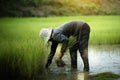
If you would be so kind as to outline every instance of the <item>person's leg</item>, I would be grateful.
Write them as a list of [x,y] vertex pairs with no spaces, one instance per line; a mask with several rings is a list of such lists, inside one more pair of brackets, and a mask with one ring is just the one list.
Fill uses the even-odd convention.
[[88,43],[89,39],[90,29],[88,25],[86,24],[84,24],[82,28],[82,29],[81,33],[79,37],[80,37],[79,42],[79,50],[84,64],[84,71],[89,71],[89,65],[88,52]]
[[89,71],[89,65],[88,52],[88,48],[83,49],[85,50],[80,50],[80,52],[84,65],[84,71]]
[[47,62],[45,66],[47,69],[49,67],[52,61],[54,54],[55,54],[58,43],[56,42],[52,42],[50,54],[48,56]]
[[77,51],[79,44],[77,43],[71,47],[70,50],[71,62],[71,68],[76,69],[77,69]]

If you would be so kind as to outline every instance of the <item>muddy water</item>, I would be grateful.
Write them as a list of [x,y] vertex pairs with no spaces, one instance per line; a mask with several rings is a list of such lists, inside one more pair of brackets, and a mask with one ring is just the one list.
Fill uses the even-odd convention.
[[53,62],[48,70],[48,76],[44,79],[47,80],[89,80],[89,75],[100,74],[98,73],[107,72],[111,72],[116,74],[120,74],[120,45],[102,45],[98,46],[89,46],[89,59],[90,67],[90,71],[89,73],[85,72],[83,72],[83,63],[79,53],[78,51],[78,60],[77,64],[78,62],[77,70],[71,70],[70,61],[70,57],[69,53],[66,53],[64,57],[63,58],[64,62],[65,60],[66,66],[63,68],[58,68],[55,63],[55,61],[54,61],[56,57],[53,60]]

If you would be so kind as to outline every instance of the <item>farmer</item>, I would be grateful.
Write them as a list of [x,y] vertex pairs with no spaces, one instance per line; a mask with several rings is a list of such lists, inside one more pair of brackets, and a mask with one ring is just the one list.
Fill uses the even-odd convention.
[[79,50],[81,56],[84,64],[84,71],[89,71],[89,67],[88,52],[88,44],[90,31],[90,27],[89,26],[86,22],[77,20],[75,21],[67,22],[61,25],[57,28],[53,29],[49,28],[45,28],[41,29],[40,34],[40,36],[44,39],[46,44],[50,41],[52,42],[50,54],[49,53],[48,59],[46,64],[46,68],[48,68],[50,65],[52,61],[54,54],[55,54],[58,43],[62,43],[62,45],[57,61],[56,59],[56,63],[58,67],[62,67],[66,65],[65,64],[63,60],[62,59],[63,56],[65,52],[68,45],[69,37],[72,36],[76,37],[76,43],[69,49],[71,58],[71,67],[74,69],[78,68],[77,67],[77,50]]

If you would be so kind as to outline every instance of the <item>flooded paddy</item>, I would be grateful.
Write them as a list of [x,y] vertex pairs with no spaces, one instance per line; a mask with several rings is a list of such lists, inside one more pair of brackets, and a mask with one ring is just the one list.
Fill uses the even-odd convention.
[[53,62],[47,71],[47,76],[43,79],[46,80],[89,80],[89,75],[94,75],[106,72],[111,72],[111,73],[120,75],[120,45],[101,45],[97,46],[89,46],[89,60],[90,66],[90,70],[89,74],[88,72],[83,72],[83,63],[80,55],[78,51],[78,60],[77,64],[78,62],[77,70],[71,70],[70,56],[67,52],[63,58],[64,62],[65,60],[66,66],[62,68],[57,67],[57,65],[55,63],[56,56],[53,60]]

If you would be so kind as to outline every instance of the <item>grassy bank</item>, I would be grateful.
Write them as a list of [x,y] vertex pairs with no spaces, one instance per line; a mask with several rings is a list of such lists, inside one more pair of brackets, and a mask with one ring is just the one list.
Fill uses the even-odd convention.
[[58,26],[63,23],[67,21],[76,20],[83,20],[87,22],[91,27],[90,44],[90,45],[107,44],[119,44],[120,42],[120,25],[119,20],[120,22],[120,16],[72,16],[68,17],[52,17],[34,18],[0,18],[0,65],[1,73],[6,76],[15,77],[21,77],[19,76],[30,78],[32,77],[39,72],[42,73],[44,72],[44,65],[48,51],[43,45],[44,45],[42,41],[39,37],[39,30],[44,27],[49,28],[53,27],[53,28]]
[[95,75],[90,76],[90,80],[118,80],[116,79],[120,78],[120,75],[112,74],[114,73],[104,72],[106,73],[102,73]]

